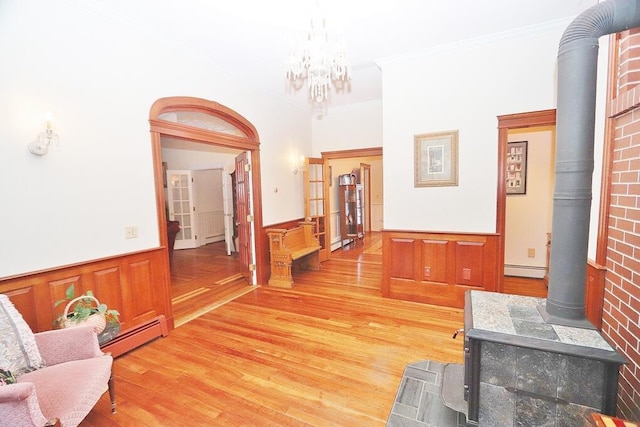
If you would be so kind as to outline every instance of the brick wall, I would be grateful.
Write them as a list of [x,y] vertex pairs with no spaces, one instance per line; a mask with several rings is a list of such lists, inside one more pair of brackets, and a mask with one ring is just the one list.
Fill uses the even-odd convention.
[[602,331],[616,345],[617,350],[630,362],[621,369],[618,403],[619,415],[629,420],[640,421],[640,195],[640,107],[619,117],[616,121],[609,229]]
[[616,348],[630,362],[621,368],[618,397],[618,415],[631,421],[640,421],[640,85],[640,48],[640,34],[635,31],[623,36],[620,42],[620,52],[618,83],[619,94],[611,103],[611,115],[614,119],[614,137],[611,176],[611,192],[607,250],[607,264],[602,323],[602,332]]

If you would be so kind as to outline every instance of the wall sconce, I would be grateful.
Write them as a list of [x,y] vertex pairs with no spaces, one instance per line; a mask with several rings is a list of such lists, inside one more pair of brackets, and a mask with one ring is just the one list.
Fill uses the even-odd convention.
[[44,131],[39,133],[36,139],[28,144],[28,149],[32,154],[41,156],[47,154],[49,149],[49,148],[52,143],[57,150],[60,144],[58,134],[54,132],[51,126],[53,119],[52,113],[46,113],[45,116],[46,127]]
[[293,169],[293,173],[296,174],[300,171],[305,171],[306,169],[306,160],[304,156],[300,156],[299,160],[298,161],[294,161]]

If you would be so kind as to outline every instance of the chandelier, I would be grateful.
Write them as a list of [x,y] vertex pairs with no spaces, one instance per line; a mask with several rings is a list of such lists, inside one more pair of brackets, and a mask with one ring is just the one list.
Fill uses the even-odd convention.
[[343,40],[330,41],[326,30],[325,19],[318,11],[311,21],[311,26],[308,32],[306,42],[302,48],[294,49],[287,63],[286,77],[293,82],[307,80],[311,98],[316,102],[321,103],[327,99],[330,86],[332,82],[350,80],[350,65],[347,57],[345,44]]

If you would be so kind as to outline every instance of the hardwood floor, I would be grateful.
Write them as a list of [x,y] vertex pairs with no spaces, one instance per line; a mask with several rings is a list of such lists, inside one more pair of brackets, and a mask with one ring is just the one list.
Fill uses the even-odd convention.
[[[117,359],[114,364],[118,412],[111,415],[108,396],[104,395],[81,426],[183,426],[187,425],[254,426],[385,426],[405,365],[423,360],[463,363],[463,338],[452,339],[452,333],[463,325],[463,310],[381,298],[379,288],[381,277],[381,255],[374,250],[380,235],[367,235],[364,246],[336,250],[331,260],[323,263],[321,272],[294,271],[295,286],[293,290],[259,287],[175,328],[168,337],[158,339]],[[186,280],[186,266],[180,274]]]
[[548,290],[543,280],[544,279],[536,279],[511,276],[505,276],[503,283],[503,292],[509,294],[515,294],[522,295],[545,298],[547,297]]
[[227,256],[224,242],[216,242],[194,249],[187,249],[174,251],[171,269],[171,277],[172,305],[176,327],[181,325],[253,289],[244,278],[240,272],[240,263],[237,252]]

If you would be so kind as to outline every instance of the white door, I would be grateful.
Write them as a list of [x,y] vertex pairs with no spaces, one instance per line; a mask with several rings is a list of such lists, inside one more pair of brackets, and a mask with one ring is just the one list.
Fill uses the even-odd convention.
[[197,230],[196,242],[197,246],[201,246],[211,243],[224,240],[224,225],[223,204],[222,181],[222,169],[208,169],[206,170],[196,170],[192,172],[194,217]]
[[170,219],[180,222],[180,230],[176,237],[174,249],[178,250],[192,248],[196,248],[196,229],[194,219],[192,180],[191,171],[187,170],[168,170],[167,175],[168,195],[169,215]]
[[234,235],[233,228],[234,228],[233,217],[234,208],[233,204],[232,181],[231,173],[223,172],[222,177],[223,198],[224,216],[224,229],[226,248],[227,255],[231,255],[231,253],[236,251],[235,247],[235,243],[233,240]]

